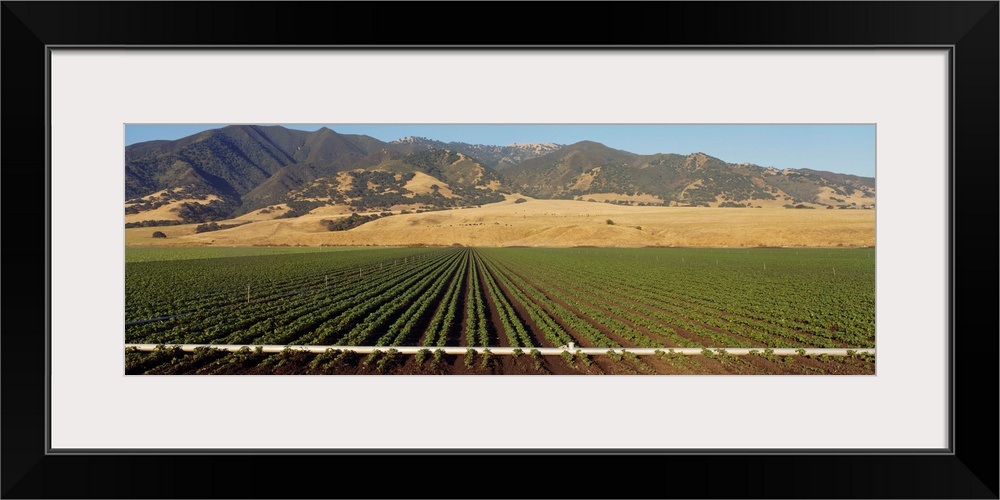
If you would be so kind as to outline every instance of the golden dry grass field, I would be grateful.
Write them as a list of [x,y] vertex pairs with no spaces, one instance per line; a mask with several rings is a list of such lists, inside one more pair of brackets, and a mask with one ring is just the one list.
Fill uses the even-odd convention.
[[[255,222],[226,230],[195,233],[196,224],[125,229],[126,246],[297,246],[410,246],[427,245],[571,247],[578,246],[621,247],[669,246],[680,247],[865,247],[875,245],[875,210],[621,206],[606,203],[564,200],[538,200],[525,197],[526,203],[513,203],[520,195],[513,195],[505,201],[480,207],[397,215],[376,220],[347,231],[330,232],[321,221],[349,215],[347,207],[322,207],[313,213],[290,219],[263,219],[257,216],[246,216],[219,224],[250,220]],[[152,238],[153,231],[162,231],[168,238]]]

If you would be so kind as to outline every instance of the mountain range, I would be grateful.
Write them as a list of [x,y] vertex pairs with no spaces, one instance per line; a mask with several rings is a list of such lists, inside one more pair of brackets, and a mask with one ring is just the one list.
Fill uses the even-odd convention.
[[279,210],[282,217],[295,217],[322,205],[346,205],[357,211],[382,210],[409,206],[430,209],[495,203],[514,193],[537,198],[571,199],[622,204],[739,207],[776,206],[790,208],[869,208],[875,205],[875,178],[804,169],[778,169],[743,163],[728,163],[704,153],[638,155],[588,140],[568,145],[550,143],[500,146],[438,141],[414,136],[387,143],[365,135],[340,134],[326,127],[310,132],[275,126],[239,125],[204,131],[178,140],[156,140],[125,147],[126,222],[151,224],[220,220],[257,210]]
[[471,144],[460,142],[445,142],[419,137],[407,137],[391,142],[402,151],[412,152],[431,149],[443,149],[459,152],[475,158],[485,165],[501,171],[509,167],[517,165],[526,160],[559,150],[563,145],[552,143],[538,143],[514,144],[503,146],[475,144]]

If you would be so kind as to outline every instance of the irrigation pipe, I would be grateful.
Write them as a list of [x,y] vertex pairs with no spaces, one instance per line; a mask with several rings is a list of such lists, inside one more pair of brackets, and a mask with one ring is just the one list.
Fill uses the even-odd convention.
[[523,348],[501,347],[460,347],[456,346],[440,347],[408,346],[348,346],[326,345],[263,345],[241,344],[125,344],[126,349],[135,349],[145,352],[151,352],[161,348],[177,348],[185,352],[192,352],[200,348],[209,348],[232,352],[238,351],[245,347],[253,351],[259,349],[264,353],[279,353],[287,349],[312,353],[323,353],[329,350],[352,351],[359,354],[368,354],[378,351],[385,352],[393,350],[401,354],[415,354],[423,350],[433,351],[442,350],[445,354],[463,355],[470,349],[480,353],[487,350],[494,355],[513,355],[515,350],[520,350],[520,354],[526,354],[535,349],[541,355],[560,355],[565,352],[577,352],[589,355],[606,355],[611,351],[617,354],[632,353],[636,355],[654,355],[658,352],[686,355],[703,355],[705,350],[711,351],[712,355],[725,353],[740,356],[758,353],[763,354],[767,351],[771,354],[782,356],[802,354],[808,355],[847,356],[853,354],[875,354],[875,349],[869,348],[712,348],[584,348],[573,346],[566,346],[555,348],[527,347]]

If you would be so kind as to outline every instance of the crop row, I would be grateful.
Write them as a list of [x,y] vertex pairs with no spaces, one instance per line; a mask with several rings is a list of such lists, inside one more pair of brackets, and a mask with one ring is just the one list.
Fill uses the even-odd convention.
[[[746,253],[713,251],[651,250],[635,254],[644,258],[626,259],[607,258],[612,251],[602,251],[597,258],[592,255],[571,256],[573,251],[556,252],[535,250],[489,249],[482,252],[550,286],[560,288],[610,312],[617,306],[619,318],[626,317],[621,311],[631,309],[670,327],[680,327],[714,345],[747,346],[759,345],[832,347],[837,346],[872,347],[874,342],[874,262],[856,251],[831,252],[830,259],[839,270],[835,280],[816,269],[831,263],[826,259],[796,259],[792,251],[779,252],[769,260],[771,271],[754,275],[734,264],[747,261]],[[633,314],[628,320],[637,323],[638,319]],[[702,252],[718,258],[706,259]]]
[[247,303],[247,289],[249,285],[251,303],[267,302],[307,290],[320,289],[330,283],[361,277],[374,271],[383,271],[395,267],[409,267],[414,262],[430,258],[435,252],[424,249],[389,249],[376,252],[350,251],[293,255],[272,255],[183,260],[170,260],[127,263],[125,270],[126,323]]
[[[530,347],[575,344],[588,347],[869,347],[874,345],[874,261],[864,252],[737,251],[653,249],[624,250],[592,249],[380,249],[127,263],[126,268],[126,321],[175,316],[125,326],[127,343],[162,343],[435,346],[457,345]],[[253,295],[246,298],[247,284]]]
[[[126,327],[126,341],[144,343],[312,343],[316,340],[335,334],[351,321],[367,311],[359,305],[377,301],[384,295],[387,301],[392,295],[385,295],[393,288],[432,273],[435,266],[450,258],[451,254],[443,253],[426,259],[420,259],[417,264],[408,267],[392,265],[372,267],[360,276],[336,280],[331,284],[306,288],[304,283],[302,293],[257,303],[222,306],[212,309],[199,309],[182,317],[164,321]],[[306,277],[307,282],[316,281]]]

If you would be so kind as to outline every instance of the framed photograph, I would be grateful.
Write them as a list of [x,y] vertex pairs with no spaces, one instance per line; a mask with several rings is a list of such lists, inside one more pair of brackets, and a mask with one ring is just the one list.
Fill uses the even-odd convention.
[[[875,375],[876,273],[876,124],[410,124],[230,125],[125,124],[125,375]],[[323,56],[324,65],[364,73],[367,67],[396,64],[394,55],[373,53],[364,60]],[[553,68],[563,56],[479,55],[482,70],[512,58]],[[604,67],[613,61],[592,55],[587,64]],[[646,66],[671,64],[661,57],[641,63]],[[699,152],[715,148],[730,161]],[[400,62],[422,57],[408,52]]]
[[[583,38],[571,46],[490,44],[426,45],[413,21],[429,15],[448,25],[461,17],[429,6],[330,5],[338,27],[346,19],[373,19],[372,27],[303,39],[324,25],[314,4],[92,4],[9,2],[3,10],[7,102],[27,101],[32,107],[4,106],[8,185],[45,185],[45,225],[31,222],[5,252],[45,264],[41,290],[8,299],[8,308],[43,318],[44,328],[10,324],[4,339],[4,497],[297,497],[307,493],[298,478],[336,467],[369,485],[389,469],[405,480],[373,491],[346,486],[337,496],[414,496],[403,484],[429,473],[412,462],[426,459],[435,477],[461,464],[540,471],[549,466],[569,479],[565,495],[624,496],[617,481],[592,487],[580,474],[583,463],[618,469],[645,462],[705,486],[690,491],[656,479],[641,496],[997,498],[995,428],[979,429],[969,415],[996,415],[995,401],[976,396],[960,380],[994,380],[994,335],[973,335],[990,324],[959,305],[958,271],[970,248],[995,248],[995,220],[958,234],[957,218],[985,218],[979,186],[997,184],[997,3],[735,4],[718,30],[662,33],[652,19],[706,19],[714,4],[581,5],[583,18],[638,22],[613,48]],[[245,474],[254,468],[288,479],[272,484],[216,480],[204,473]],[[9,219],[38,221],[32,196],[6,204]],[[130,478],[165,468],[172,476],[153,485]],[[371,46],[369,28],[401,37]],[[525,496],[512,481],[490,495]],[[179,35],[210,23],[212,35]],[[261,25],[232,24],[235,11]],[[750,152],[713,152],[743,142]],[[639,149],[646,135],[662,149]],[[522,18],[506,12],[486,24]]]

